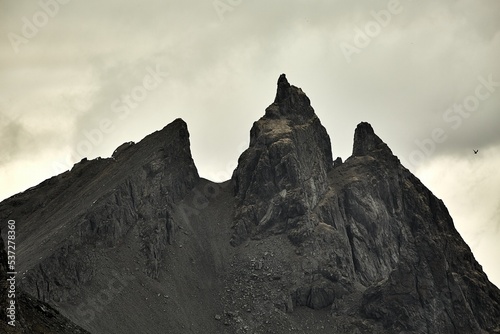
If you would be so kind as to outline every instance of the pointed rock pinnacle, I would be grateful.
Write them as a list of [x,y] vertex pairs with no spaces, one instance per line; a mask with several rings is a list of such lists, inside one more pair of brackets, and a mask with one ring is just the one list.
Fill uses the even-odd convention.
[[372,127],[369,123],[365,122],[361,122],[357,127],[355,131],[354,140],[353,151],[352,156],[361,156],[368,155],[376,151],[380,151],[388,154],[392,156],[392,153],[388,146],[376,135]]
[[278,85],[276,97],[274,103],[279,103],[285,100],[286,98],[290,93],[290,85],[287,79],[285,74],[281,74],[278,80],[277,85]]

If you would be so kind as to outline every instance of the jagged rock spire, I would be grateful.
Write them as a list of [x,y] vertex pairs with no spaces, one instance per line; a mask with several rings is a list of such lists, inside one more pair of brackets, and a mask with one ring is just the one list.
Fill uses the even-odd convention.
[[302,90],[302,89],[289,84],[285,74],[281,74],[277,83],[277,93],[274,101],[266,110],[266,117],[271,118],[278,118],[284,116],[296,121],[303,122],[304,120],[315,116],[314,110],[310,104],[310,100]]
[[[297,332],[352,333],[439,333],[445,334],[500,333],[500,291],[491,283],[456,229],[444,204],[398,161],[368,123],[359,124],[355,133],[353,156],[333,168],[329,137],[301,89],[290,85],[283,74],[278,81],[276,99],[252,128],[250,146],[240,157],[231,182],[218,184],[199,177],[189,150],[189,134],[185,123],[179,119],[135,144],[122,146],[111,159],[92,160],[0,203],[0,223],[4,234],[8,219],[16,218],[16,233],[19,237],[18,260],[24,267],[18,298],[20,314],[30,321],[38,313],[50,327],[31,326],[45,333],[84,333],[60,325],[45,311],[49,307],[20,292],[25,291],[58,307],[64,305],[66,315],[97,332],[120,334],[126,332],[187,332],[184,324],[189,323],[192,332],[229,333],[266,331],[277,333],[293,326]],[[5,281],[5,252],[0,252],[0,281]],[[90,300],[101,300],[102,295],[109,302],[97,304],[102,310],[97,311]],[[315,313],[293,310],[300,307],[324,310]],[[175,307],[165,307],[169,295],[174,296]],[[149,322],[140,321],[144,315],[136,310],[147,310]],[[112,274],[114,268],[120,269],[120,277]],[[214,310],[231,310],[214,316]],[[96,313],[92,324],[86,315]],[[11,333],[3,328],[0,320],[0,333]],[[121,285],[121,277],[129,283]]]
[[353,151],[352,156],[362,156],[371,154],[378,152],[385,154],[388,154],[392,156],[392,152],[388,146],[376,135],[372,127],[369,123],[365,122],[360,122],[355,130],[354,139]]
[[266,110],[265,116],[255,122],[251,130],[250,147],[240,157],[238,166],[233,175],[232,180],[237,200],[241,208],[236,212],[233,242],[235,245],[260,232],[274,230],[286,230],[292,242],[299,242],[305,235],[304,226],[310,222],[309,216],[321,197],[327,190],[327,173],[333,167],[330,139],[325,129],[316,115],[307,97],[300,88],[290,85],[283,73],[278,79],[276,99]]
[[274,103],[278,104],[286,99],[290,94],[290,88],[291,86],[288,81],[286,77],[286,74],[281,74],[278,80],[277,85],[278,85],[276,97],[274,101]]

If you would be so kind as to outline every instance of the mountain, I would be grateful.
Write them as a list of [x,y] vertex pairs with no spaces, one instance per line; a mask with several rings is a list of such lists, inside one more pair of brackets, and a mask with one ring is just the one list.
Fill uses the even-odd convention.
[[468,333],[500,333],[500,292],[489,280],[456,229],[444,204],[405,168],[368,123],[360,123],[354,133],[353,154],[344,162],[338,158],[333,160],[330,139],[303,91],[288,82],[285,75],[280,75],[275,100],[250,130],[250,147],[242,153],[231,179],[222,183],[215,183],[199,177],[191,155],[187,126],[180,118],[137,143],[122,144],[109,159],[83,160],[68,171],[0,203],[0,227],[5,233],[8,219],[16,219],[18,287],[31,299],[46,303],[91,333]]
[[[7,334],[29,333],[32,334],[63,334],[67,333],[82,334],[89,334],[88,332],[71,322],[52,307],[46,303],[37,300],[23,292],[18,292],[13,286],[13,276],[8,269],[8,254],[5,250],[5,246],[2,238],[0,238],[0,308],[2,311],[0,326],[0,332]],[[12,252],[12,246],[8,249]]]

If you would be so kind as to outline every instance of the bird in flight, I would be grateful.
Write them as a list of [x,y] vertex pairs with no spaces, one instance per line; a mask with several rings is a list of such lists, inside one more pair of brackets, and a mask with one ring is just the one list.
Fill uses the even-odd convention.
[[473,148],[474,154],[477,154],[478,152],[478,150],[474,150]]

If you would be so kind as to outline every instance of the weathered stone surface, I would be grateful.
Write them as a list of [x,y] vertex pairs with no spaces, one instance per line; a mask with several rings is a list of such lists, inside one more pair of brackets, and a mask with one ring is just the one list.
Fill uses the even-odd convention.
[[[363,214],[350,207],[345,211],[361,216],[355,217],[350,229],[362,222],[370,234],[353,237],[368,247],[353,243],[353,253],[360,282],[369,288],[364,293],[361,309],[363,315],[382,322],[387,330],[395,331],[442,333],[479,333],[482,329],[493,333],[500,317],[500,295],[498,289],[489,282],[467,246],[454,227],[453,222],[444,204],[431,193],[423,184],[398,162],[384,143],[379,140],[367,124],[361,124],[356,131],[353,155],[346,164],[361,164],[364,176],[358,187],[364,190],[363,195],[358,194],[357,198],[370,199],[363,204]],[[363,253],[369,261],[362,261]]]
[[343,162],[341,157],[337,157],[333,162],[333,167],[337,167],[341,165]]
[[453,222],[444,205],[412,175],[404,169],[402,183],[403,205],[403,223],[400,228],[406,230],[407,238],[402,239],[400,259],[391,272],[379,283],[371,286],[364,295],[362,309],[366,316],[382,321],[385,327],[395,330],[416,331],[423,329],[431,333],[478,333],[482,330],[494,332],[500,318],[500,296],[497,288],[489,282],[481,267],[475,260],[470,250],[453,226]]
[[[34,205],[32,219],[40,222],[39,228],[44,234],[29,232],[29,221],[18,219],[19,243],[32,246],[43,244],[42,250],[27,250],[25,254],[33,254],[20,259],[21,271],[29,270],[19,283],[25,291],[43,301],[65,302],[78,296],[80,287],[91,281],[99,269],[96,264],[99,256],[95,249],[113,248],[123,242],[125,237],[133,231],[137,231],[141,240],[141,250],[145,265],[145,272],[151,277],[157,277],[162,261],[164,252],[174,236],[175,224],[169,213],[173,204],[180,200],[198,181],[199,177],[189,150],[189,135],[186,124],[181,120],[176,120],[160,131],[155,132],[137,144],[128,143],[121,146],[110,159],[83,160],[74,166],[72,170],[44,182],[36,189],[41,196],[22,194],[14,196],[2,211],[4,217],[18,217]],[[61,226],[70,227],[66,233],[59,233]],[[50,206],[51,211],[34,209]]]
[[309,234],[317,223],[311,212],[327,189],[327,174],[333,164],[329,137],[310,105],[310,101],[300,88],[290,85],[283,73],[278,80],[278,90],[274,103],[267,108],[265,116],[255,123],[251,130],[250,146],[241,156],[232,178],[235,193],[238,203],[235,218],[235,232],[232,243],[236,245],[262,231],[274,232],[285,231],[293,242],[298,243]]
[[[7,278],[12,278],[12,275],[6,275],[12,270],[8,270],[8,261],[7,252],[2,238],[0,235],[0,307],[1,311],[0,320],[0,332],[7,334],[21,333],[32,334],[65,334],[69,333],[82,334],[87,334],[89,333],[76,325],[72,323],[51,306],[38,300],[34,299],[17,289],[8,291]],[[7,317],[7,307],[11,305],[11,301],[14,301],[15,313],[15,319]],[[17,279],[17,275],[13,276]]]
[[369,155],[374,156],[378,154],[385,154],[386,158],[392,155],[392,153],[388,146],[377,136],[375,134],[373,129],[370,124],[365,122],[361,122],[357,127],[354,137],[353,152],[352,157]]
[[[299,251],[302,262],[310,265],[295,267],[282,282],[290,292],[294,306],[306,306],[317,310],[333,304],[332,313],[337,315],[348,314],[367,319],[374,330],[381,324],[385,332],[467,333],[492,332],[500,319],[500,295],[498,289],[489,282],[456,230],[444,205],[407,170],[400,163],[388,147],[374,132],[370,124],[361,122],[355,131],[352,156],[343,163],[339,160],[332,166],[329,140],[302,91],[289,84],[282,75],[278,82],[278,92],[274,103],[266,109],[266,115],[253,125],[249,149],[243,153],[233,177],[237,202],[235,217],[233,244],[237,245],[249,238],[256,239],[268,238],[270,233],[285,233]],[[296,136],[305,129],[310,129],[306,136]]]

